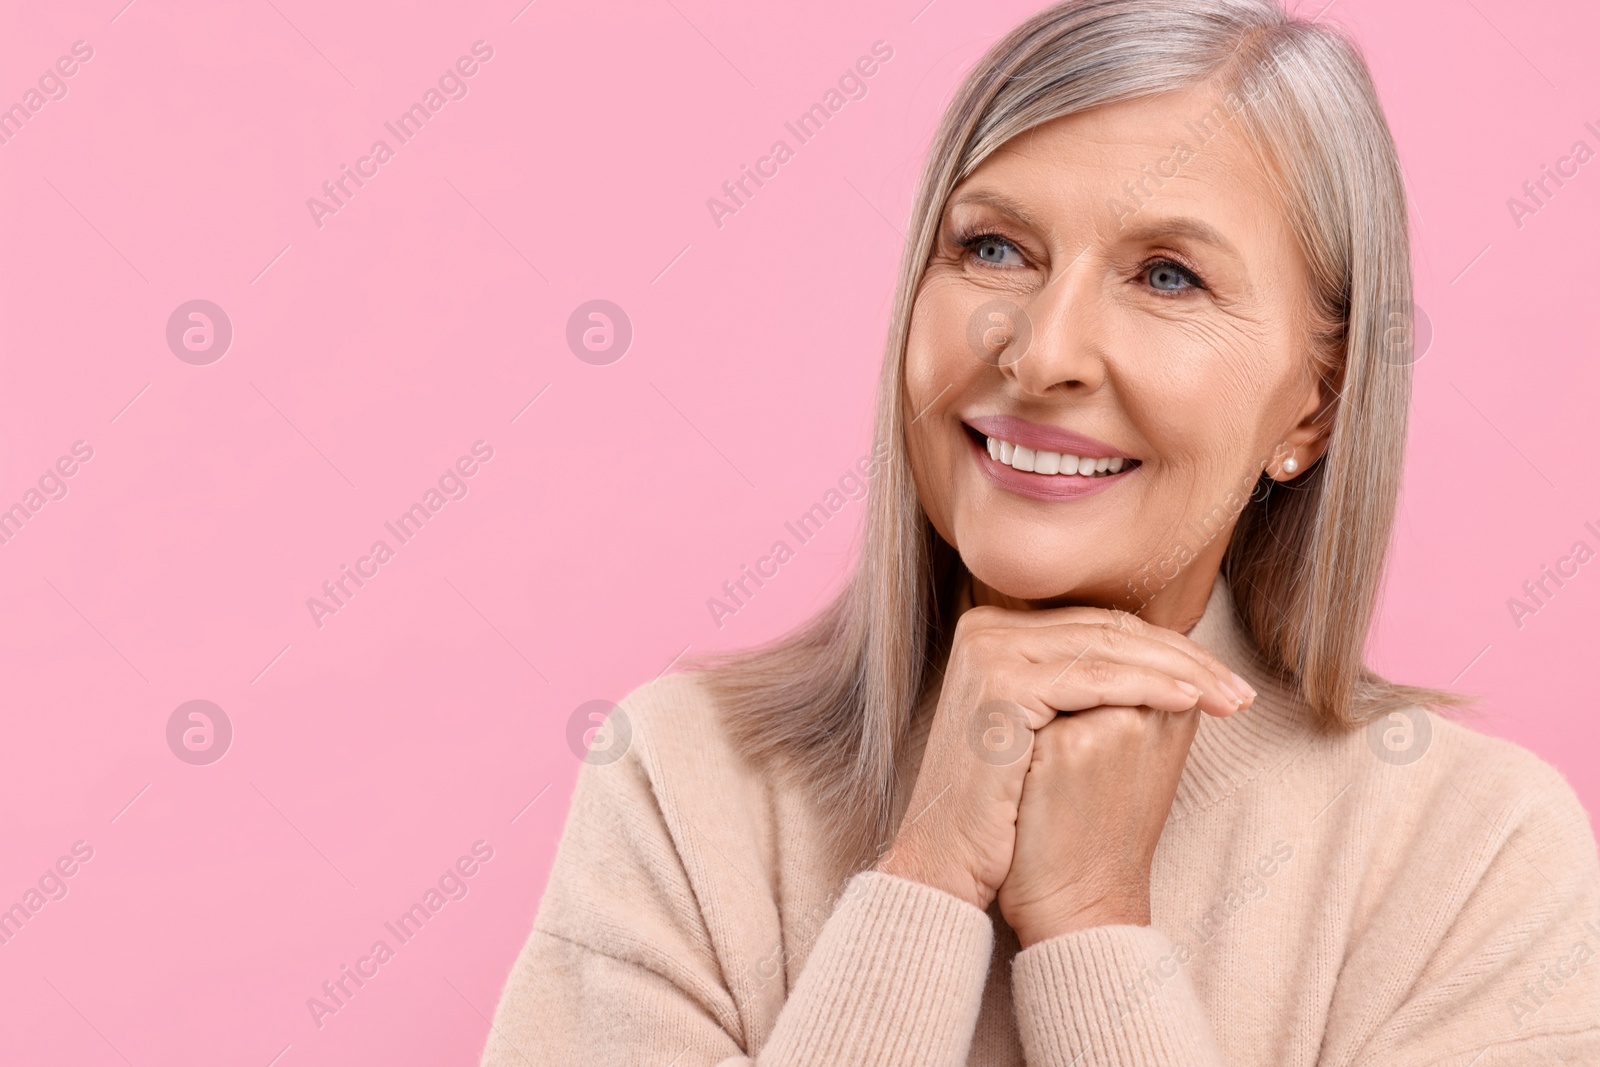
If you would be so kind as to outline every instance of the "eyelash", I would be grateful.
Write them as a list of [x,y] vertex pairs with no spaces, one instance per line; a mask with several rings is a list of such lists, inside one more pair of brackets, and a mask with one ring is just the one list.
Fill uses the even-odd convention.
[[[1165,265],[1177,268],[1188,280],[1194,289],[1205,290],[1209,288],[1197,271],[1174,255],[1165,254],[1149,258],[1140,265],[1138,274],[1143,275],[1156,266]],[[991,230],[972,229],[957,231],[953,238],[954,242],[969,254],[978,245],[986,241],[1001,241],[1020,251],[1016,243],[1003,235]],[[1151,289],[1166,299],[1178,298],[1181,291]]]
[[[1200,290],[1208,289],[1204,279],[1192,268],[1172,255],[1167,254],[1149,258],[1139,267],[1139,274],[1142,275],[1158,265],[1165,265],[1177,268],[1188,280],[1192,288]],[[1165,298],[1177,298],[1182,291],[1161,290],[1151,289]]]

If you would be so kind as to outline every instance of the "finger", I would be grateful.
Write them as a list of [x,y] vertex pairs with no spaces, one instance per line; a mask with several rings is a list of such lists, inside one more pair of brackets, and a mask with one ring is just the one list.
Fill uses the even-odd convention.
[[[1056,664],[1058,670],[1070,670],[1075,664],[1090,658],[1113,659],[1165,672],[1200,689],[1199,707],[1213,716],[1228,716],[1243,706],[1239,694],[1229,687],[1227,676],[1230,672],[1194,642],[1165,630],[1168,635],[1182,638],[1178,643],[1161,638],[1159,627],[1143,624],[1148,632],[1140,633],[1089,622],[1073,622],[1016,630],[1011,649],[1029,661]],[[1209,666],[1190,651],[1190,645],[1212,659]]]
[[1027,708],[1031,716],[1049,711],[1045,725],[1055,712],[1077,712],[1105,706],[1146,707],[1161,711],[1182,712],[1194,709],[1202,697],[1199,688],[1162,670],[1137,664],[1102,658],[1085,658],[1063,669],[1053,663],[1032,663],[1016,668],[1009,679],[1010,699]]
[[1080,746],[1085,736],[1106,739],[1110,748],[1163,749],[1173,745],[1187,746],[1193,737],[1199,716],[1183,712],[1158,711],[1147,706],[1103,705],[1068,714],[1059,714],[1053,722],[1034,732],[1033,745],[1036,750],[1049,750],[1051,745],[1073,744],[1067,738],[1076,738]]
[[1136,616],[1128,616],[1133,622],[1131,629],[1135,632],[1166,644],[1188,655],[1194,659],[1241,699],[1240,707],[1249,707],[1257,696],[1255,690],[1245,678],[1225,664],[1203,645],[1186,635],[1170,629],[1146,622]]
[[[1147,625],[1144,633],[1104,627],[1088,627],[1084,635],[1092,654],[1163,671],[1174,677],[1188,682],[1201,690],[1200,709],[1215,716],[1229,716],[1244,705],[1242,695],[1229,684],[1227,669],[1212,657],[1209,665],[1190,652],[1190,646],[1209,657],[1199,645],[1186,639],[1179,642],[1168,641],[1157,635],[1161,628]],[[1073,660],[1087,653],[1074,653]],[[1073,662],[1069,658],[1063,666]]]
[[[1160,641],[1192,657],[1214,675],[1210,685],[1202,684],[1201,689],[1221,688],[1224,693],[1241,698],[1239,707],[1247,707],[1254,701],[1255,691],[1244,678],[1224,664],[1206,648],[1185,634],[1146,621],[1127,611],[1082,606],[1021,610],[988,607],[984,609],[990,619],[997,619],[1023,633],[1069,625],[1098,624],[1114,632],[1141,636]],[[1236,709],[1218,709],[1207,707],[1213,714],[1227,714]]]

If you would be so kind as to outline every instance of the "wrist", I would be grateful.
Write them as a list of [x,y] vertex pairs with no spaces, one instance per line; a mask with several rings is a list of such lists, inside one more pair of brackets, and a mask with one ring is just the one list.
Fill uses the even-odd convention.
[[955,864],[934,862],[914,851],[897,844],[881,856],[873,866],[873,870],[930,886],[966,902],[981,910],[986,910],[994,897],[993,893],[985,894],[980,884]]
[[1011,924],[1018,937],[1020,949],[1025,949],[1044,940],[1100,926],[1119,925],[1149,926],[1151,922],[1148,898],[1100,899],[1090,904],[1078,906],[1066,904],[1035,909],[1020,916]]

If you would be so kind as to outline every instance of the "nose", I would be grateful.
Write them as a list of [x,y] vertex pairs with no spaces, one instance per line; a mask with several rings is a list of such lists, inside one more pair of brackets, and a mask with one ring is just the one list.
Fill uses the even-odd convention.
[[1086,396],[1100,387],[1106,375],[1105,299],[1100,280],[1102,275],[1091,248],[1087,246],[1064,267],[1053,274],[1049,282],[1020,305],[1031,326],[1031,337],[1022,356],[1001,363],[1001,373],[1014,379],[1023,392],[1041,396]]

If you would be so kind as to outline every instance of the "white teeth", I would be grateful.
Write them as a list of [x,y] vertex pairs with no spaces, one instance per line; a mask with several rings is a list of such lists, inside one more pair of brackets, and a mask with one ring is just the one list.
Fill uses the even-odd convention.
[[1094,476],[1119,473],[1131,461],[1123,457],[1100,457],[1078,456],[1032,449],[987,436],[986,447],[991,458],[1021,471],[1050,475]]

